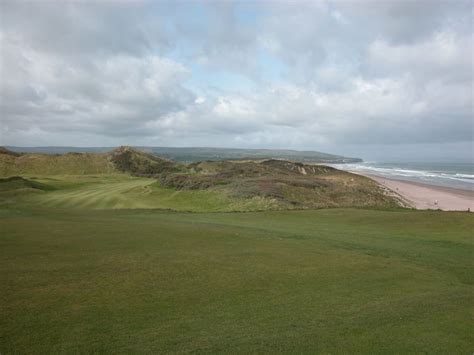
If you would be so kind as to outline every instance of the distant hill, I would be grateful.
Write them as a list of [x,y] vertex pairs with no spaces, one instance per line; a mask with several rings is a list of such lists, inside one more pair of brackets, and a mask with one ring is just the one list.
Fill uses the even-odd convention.
[[[207,148],[193,147],[185,148],[163,147],[139,147],[134,148],[179,162],[184,162],[189,163],[207,160],[241,160],[246,159],[250,160],[279,159],[311,163],[350,163],[363,161],[361,159],[347,157],[314,151],[279,150],[273,149],[245,149],[223,148]],[[11,151],[22,153],[64,154],[73,152],[80,153],[104,153],[116,149],[113,147],[6,147]]]
[[85,153],[49,154],[27,153],[18,155],[13,153],[7,149],[2,149],[0,152],[0,176],[29,175],[35,174],[42,175],[76,175],[99,174],[108,174],[116,171],[107,154]]
[[75,175],[98,174],[105,174],[117,171],[106,154],[85,153],[49,154],[27,153],[18,155],[7,149],[2,149],[0,152],[0,176],[29,175]]
[[29,175],[85,175],[119,173],[117,172],[129,173],[135,175],[150,175],[159,174],[165,172],[177,172],[183,169],[181,165],[163,158],[129,147],[120,147],[106,153],[86,153],[70,152],[63,154],[23,153],[14,152],[6,148],[0,147],[0,176]]

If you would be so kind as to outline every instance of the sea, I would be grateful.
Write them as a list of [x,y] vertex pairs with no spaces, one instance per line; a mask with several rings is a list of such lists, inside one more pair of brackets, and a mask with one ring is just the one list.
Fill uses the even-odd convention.
[[416,182],[439,186],[468,190],[474,190],[474,163],[402,163],[392,162],[388,163],[382,162],[360,162],[362,163],[340,164],[330,164],[335,168],[363,174],[370,174],[399,180],[403,180]]

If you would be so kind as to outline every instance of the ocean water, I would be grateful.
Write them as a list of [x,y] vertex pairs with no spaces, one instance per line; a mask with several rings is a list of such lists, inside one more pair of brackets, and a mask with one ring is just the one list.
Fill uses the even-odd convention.
[[368,162],[351,164],[331,164],[336,168],[349,171],[375,175],[390,178],[424,183],[439,186],[451,187],[461,189],[470,190],[474,190],[474,164],[470,163],[390,163]]

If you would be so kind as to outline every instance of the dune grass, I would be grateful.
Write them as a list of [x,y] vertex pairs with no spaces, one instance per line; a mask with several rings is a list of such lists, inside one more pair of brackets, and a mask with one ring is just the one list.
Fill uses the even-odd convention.
[[83,153],[85,154],[71,153],[58,155],[36,154],[26,154],[18,156],[14,154],[3,154],[0,151],[0,177],[6,177],[16,175],[30,175],[34,174],[43,175],[67,175],[104,174],[112,174],[118,172],[109,160],[106,154]]
[[[355,210],[346,209],[249,213],[181,213],[147,210],[28,209],[11,206],[0,210],[0,272],[2,287],[0,307],[0,353],[155,353],[159,352],[258,353],[471,353],[474,346],[472,333],[473,267],[473,215],[466,213]],[[142,180],[138,179],[128,187],[141,190]]]

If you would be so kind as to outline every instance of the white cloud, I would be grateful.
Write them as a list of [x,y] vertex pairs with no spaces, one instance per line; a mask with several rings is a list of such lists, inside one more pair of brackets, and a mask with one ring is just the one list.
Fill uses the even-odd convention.
[[432,34],[433,36],[421,42],[409,44],[390,44],[383,40],[377,40],[370,44],[368,55],[368,64],[372,72],[379,75],[388,75],[393,76],[408,73],[415,77],[420,78],[423,82],[435,80],[443,80],[449,82],[457,81],[472,82],[472,35],[460,36],[452,32],[440,32]]
[[4,63],[9,68],[3,74],[1,110],[3,114],[2,127],[4,132],[16,131],[34,127],[50,131],[75,130],[80,133],[85,131],[118,136],[139,134],[144,135],[155,134],[144,129],[143,124],[149,121],[160,120],[164,115],[181,110],[194,101],[194,94],[182,85],[191,74],[184,66],[171,60],[154,55],[135,57],[124,55],[118,55],[86,62],[70,62],[61,57],[52,57],[45,53],[36,51],[3,38],[2,43]]
[[[127,2],[85,3],[69,2],[61,9],[53,3],[2,2],[3,21],[0,28],[1,67],[1,144],[120,144],[246,146],[317,149],[361,145],[453,144],[472,140],[473,69],[472,65],[473,39],[471,2],[378,1],[352,2],[338,0],[296,3],[217,3]],[[253,85],[239,81],[243,77]]]

